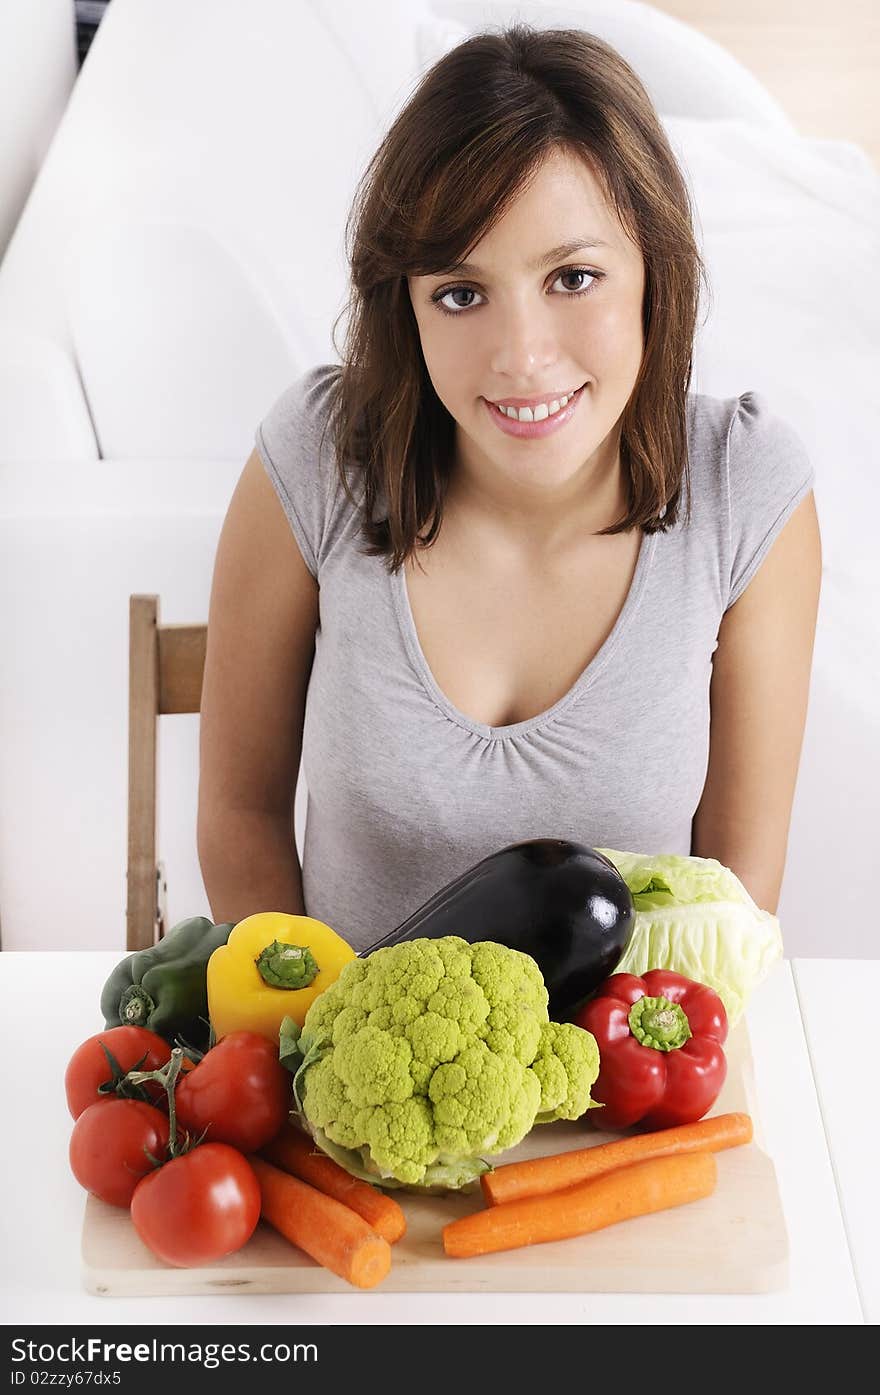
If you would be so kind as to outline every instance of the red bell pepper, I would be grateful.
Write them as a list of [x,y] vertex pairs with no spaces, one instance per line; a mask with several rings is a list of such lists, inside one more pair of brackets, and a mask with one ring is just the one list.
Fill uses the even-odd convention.
[[637,977],[623,972],[609,976],[577,1014],[574,1022],[594,1034],[600,1051],[600,1071],[590,1095],[605,1107],[589,1111],[587,1117],[598,1128],[625,1129],[637,1123],[656,1130],[700,1120],[712,1106],[725,1082],[727,1066],[723,1047],[729,1027],[722,999],[711,988],[673,972],[656,969]]

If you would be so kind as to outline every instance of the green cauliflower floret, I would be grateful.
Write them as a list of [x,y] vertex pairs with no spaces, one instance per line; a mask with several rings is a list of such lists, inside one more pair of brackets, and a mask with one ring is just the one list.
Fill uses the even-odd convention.
[[542,1093],[536,1123],[546,1123],[559,1119],[574,1120],[581,1117],[592,1104],[590,1090],[599,1073],[599,1051],[594,1035],[570,1023],[550,1022],[543,1027],[539,1049],[532,1067],[541,1084]]
[[486,1159],[518,1144],[537,1122],[577,1118],[591,1105],[590,1089],[598,1074],[598,1050],[591,1034],[571,1024],[549,1022],[548,995],[538,965],[530,956],[491,941],[474,944],[450,937],[403,942],[350,962],[309,1008],[300,1037],[294,1087],[300,1117],[320,1146],[352,1173],[386,1186],[457,1188],[472,1182],[490,1166]]

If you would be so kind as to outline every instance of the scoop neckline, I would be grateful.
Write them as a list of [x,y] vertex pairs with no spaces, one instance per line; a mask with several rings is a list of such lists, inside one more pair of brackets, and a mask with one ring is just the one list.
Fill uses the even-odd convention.
[[581,696],[597,678],[610,660],[621,638],[631,622],[641,599],[656,547],[657,533],[648,534],[643,530],[635,569],[626,597],[610,632],[601,646],[565,694],[547,709],[520,722],[498,726],[493,726],[475,721],[456,707],[437,684],[421,646],[409,598],[404,565],[389,575],[394,604],[404,642],[410,659],[429,697],[447,718],[460,727],[489,740],[502,741],[530,734],[552,721]]

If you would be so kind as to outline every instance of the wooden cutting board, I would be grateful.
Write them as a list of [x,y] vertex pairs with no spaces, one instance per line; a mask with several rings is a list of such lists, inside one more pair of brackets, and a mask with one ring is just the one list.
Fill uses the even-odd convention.
[[[774,1165],[762,1148],[747,1027],[743,1019],[732,1033],[727,1043],[728,1078],[712,1113],[744,1111],[753,1118],[755,1138],[751,1144],[717,1153],[718,1183],[712,1196],[676,1209],[626,1221],[586,1236],[463,1260],[449,1259],[442,1250],[441,1231],[445,1222],[483,1208],[482,1193],[419,1196],[395,1192],[407,1215],[408,1232],[393,1248],[392,1271],[375,1292],[610,1292],[741,1293],[773,1291],[787,1285],[788,1242]],[[136,1234],[127,1211],[87,1197],[82,1240],[83,1280],[87,1291],[100,1295],[184,1295],[243,1291],[260,1293],[357,1291],[261,1223],[245,1248],[221,1261],[195,1269],[174,1269],[153,1256]],[[596,1144],[620,1136],[597,1131],[590,1125],[569,1122],[537,1127],[517,1148],[504,1155],[505,1162]]]

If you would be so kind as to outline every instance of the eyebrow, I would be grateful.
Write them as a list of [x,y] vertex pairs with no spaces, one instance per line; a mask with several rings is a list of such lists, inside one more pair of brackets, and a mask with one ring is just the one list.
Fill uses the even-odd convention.
[[[566,258],[581,250],[609,248],[609,243],[591,237],[581,237],[561,244],[551,249],[536,260],[529,263],[528,270],[538,270],[550,264]],[[480,269],[475,263],[461,262],[450,266],[443,270],[431,274],[439,276],[453,274],[480,275]]]

